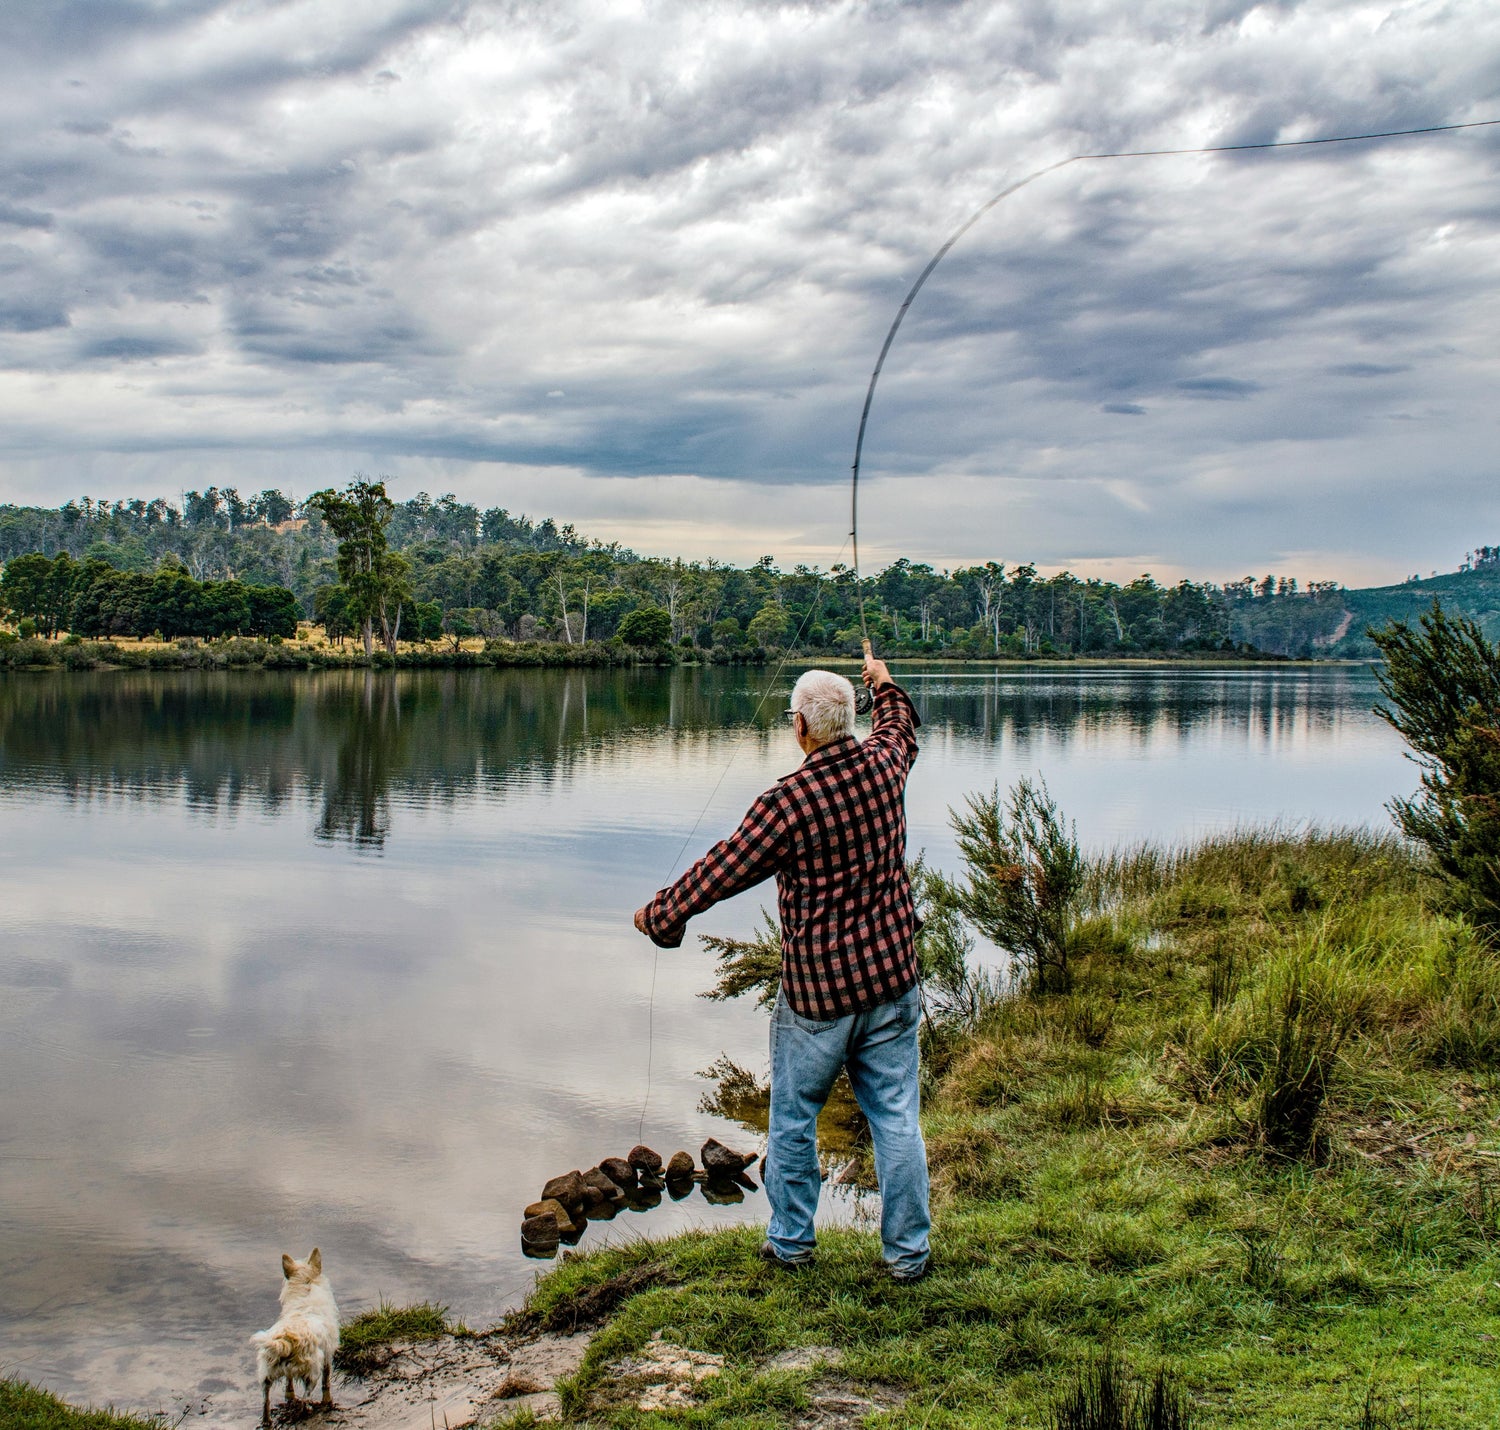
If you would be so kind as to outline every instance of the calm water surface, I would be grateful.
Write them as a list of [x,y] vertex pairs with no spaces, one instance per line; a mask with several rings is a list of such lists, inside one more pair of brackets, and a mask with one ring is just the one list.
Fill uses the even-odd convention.
[[[798,760],[768,672],[547,672],[282,675],[6,675],[0,686],[0,1364],[71,1397],[192,1414],[194,1424],[244,1423],[256,1404],[245,1337],[274,1318],[281,1252],[320,1246],[345,1314],[378,1300],[440,1299],[473,1325],[489,1322],[524,1295],[537,1266],[519,1254],[518,1213],[548,1175],[624,1152],[634,1142],[645,1094],[653,955],[630,915],[687,858],[732,828],[749,799]],[[954,866],[945,811],[968,792],[1041,772],[1087,844],[1174,838],[1256,821],[1386,824],[1382,802],[1416,784],[1395,735],[1371,713],[1375,683],[1362,669],[1020,669],[994,673],[929,668],[906,679],[926,723],[908,798],[913,850]],[[653,1074],[644,1138],[665,1154],[713,1136],[745,1146],[745,1132],[698,1110],[703,1070],[721,1053],[764,1067],[764,1015],[699,999],[713,966],[693,937],[659,957]],[[592,1227],[585,1242],[765,1216],[759,1193],[734,1208],[692,1199]],[[693,926],[697,933],[748,933],[769,887],[723,905]]]

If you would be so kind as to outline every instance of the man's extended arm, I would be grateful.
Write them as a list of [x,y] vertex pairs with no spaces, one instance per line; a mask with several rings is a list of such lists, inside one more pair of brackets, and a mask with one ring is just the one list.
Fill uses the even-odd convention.
[[688,920],[720,901],[753,886],[776,872],[785,847],[785,819],[777,791],[773,789],[758,797],[733,835],[715,845],[675,883],[661,892],[637,914],[636,926],[660,947],[680,946]]

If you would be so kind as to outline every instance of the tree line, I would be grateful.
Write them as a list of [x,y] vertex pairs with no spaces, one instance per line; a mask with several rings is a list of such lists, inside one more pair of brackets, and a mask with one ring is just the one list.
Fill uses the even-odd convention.
[[[1018,657],[1184,653],[1373,654],[1365,630],[1425,599],[1427,583],[1370,593],[1349,592],[1336,583],[1270,574],[1227,582],[1160,584],[1148,573],[1124,584],[993,561],[946,570],[904,559],[858,580],[847,567],[780,569],[771,555],[747,566],[646,558],[618,544],[587,539],[571,526],[421,493],[408,501],[394,501],[381,480],[357,479],[297,501],[275,488],[244,498],[232,488],[183,493],[181,500],[70,501],[58,509],[0,506],[0,561],[30,554],[101,564],[139,576],[176,568],[198,582],[287,588],[304,616],[324,624],[331,639],[393,649],[402,640],[460,643],[467,638],[670,646],[731,660],[790,645],[809,652],[856,652],[862,626],[892,654]],[[1488,590],[1500,575],[1492,546],[1478,546],[1461,573],[1471,588]]]
[[52,558],[32,552],[6,561],[0,580],[0,614],[14,617],[24,634],[51,638],[64,631],[84,637],[143,636],[213,638],[239,635],[287,638],[295,636],[301,608],[293,591],[284,587],[225,580],[197,581],[179,565],[166,564],[152,573],[122,571],[95,557],[78,563],[63,551]]

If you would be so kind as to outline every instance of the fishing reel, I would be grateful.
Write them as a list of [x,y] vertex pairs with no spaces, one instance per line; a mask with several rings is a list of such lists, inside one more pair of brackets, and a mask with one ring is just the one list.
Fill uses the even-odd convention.
[[[857,716],[867,715],[873,708],[873,689],[862,683],[855,683],[855,712]],[[872,645],[867,635],[862,641],[863,653],[867,660],[872,657]],[[861,609],[861,623],[863,626],[863,613]]]

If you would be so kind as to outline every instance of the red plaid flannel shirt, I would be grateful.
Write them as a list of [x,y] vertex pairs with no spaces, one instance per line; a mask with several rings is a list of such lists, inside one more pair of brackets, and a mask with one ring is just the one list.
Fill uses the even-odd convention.
[[646,907],[647,930],[659,947],[678,947],[691,916],[776,874],[782,943],[782,988],[792,1009],[806,1018],[828,1020],[857,1013],[900,997],[917,983],[914,910],[906,867],[905,783],[918,749],[913,730],[921,723],[905,691],[889,682],[875,691],[872,733],[862,742],[850,736],[813,751],[797,770],[755,800],[735,833],[719,843]]

